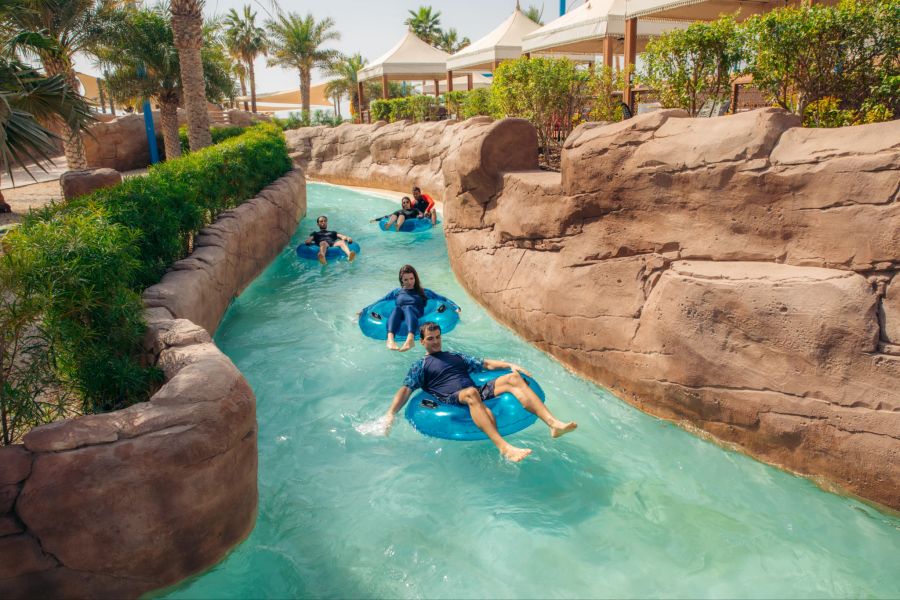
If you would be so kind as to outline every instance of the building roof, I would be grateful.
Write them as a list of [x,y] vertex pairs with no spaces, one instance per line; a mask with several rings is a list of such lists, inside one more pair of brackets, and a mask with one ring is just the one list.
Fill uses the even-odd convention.
[[[764,13],[783,6],[800,4],[800,0],[629,0],[627,7],[627,17],[645,17],[687,21],[706,21],[713,20],[724,14],[733,14],[739,10],[738,18],[746,18],[755,14]],[[816,0],[826,4],[836,4],[838,0]]]

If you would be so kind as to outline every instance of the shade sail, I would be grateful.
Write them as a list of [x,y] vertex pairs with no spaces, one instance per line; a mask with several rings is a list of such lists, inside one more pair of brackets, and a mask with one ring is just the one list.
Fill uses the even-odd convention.
[[97,78],[93,76],[80,72],[76,72],[76,75],[83,89],[82,94],[91,104],[99,104],[99,87]]
[[[604,38],[610,37],[614,38],[613,51],[617,54],[622,54],[625,25],[626,5],[634,4],[634,0],[588,0],[584,4],[533,32],[523,37],[523,51],[532,54],[556,53],[574,55],[594,55],[603,53]],[[680,21],[655,19],[638,19],[637,31],[638,35],[638,51],[642,50],[649,38],[673,29],[685,28],[687,24]],[[647,2],[660,0],[644,0]]]
[[[742,19],[757,14],[764,13],[783,6],[800,4],[800,0],[629,0],[627,8],[627,17],[648,17],[673,20],[692,21],[700,20],[705,21],[713,20],[724,14],[733,14],[739,11],[738,18]],[[816,0],[824,4],[837,4],[837,0]]]
[[[293,107],[300,108],[301,104],[300,87],[295,87],[287,90],[257,94],[257,103],[285,105],[285,109]],[[325,94],[325,89],[327,82],[310,86],[310,104],[317,106],[332,106],[332,101]],[[252,98],[248,95],[236,98],[237,101],[244,102],[250,102]]]
[[357,80],[361,82],[373,79],[379,79],[386,75],[389,80],[425,80],[446,77],[447,61],[449,54],[431,46],[417,37],[414,33],[408,31],[404,36],[393,48],[366,67],[357,72]]
[[525,15],[517,5],[513,13],[502,23],[487,35],[453,55],[447,61],[447,69],[454,71],[492,71],[495,63],[501,60],[518,59],[522,54],[522,40],[525,35],[537,30],[540,26]]

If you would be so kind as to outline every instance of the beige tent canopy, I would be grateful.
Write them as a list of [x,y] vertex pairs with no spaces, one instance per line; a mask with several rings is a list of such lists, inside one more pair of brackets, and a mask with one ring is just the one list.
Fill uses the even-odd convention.
[[89,102],[96,105],[99,104],[99,87],[98,80],[96,77],[80,72],[76,72],[76,75],[83,89],[82,94]]
[[[704,21],[713,20],[724,14],[733,14],[739,10],[738,18],[746,18],[755,14],[761,14],[783,6],[800,4],[801,0],[628,0],[626,17],[630,19],[635,17],[689,21]],[[837,4],[837,0],[814,0],[818,3],[827,4]]]
[[[286,90],[257,94],[257,109],[267,112],[285,110],[289,110],[293,108],[300,109],[302,105],[300,91],[300,87]],[[331,107],[333,103],[325,94],[325,88],[328,82],[310,86],[310,102],[311,106]],[[239,102],[250,102],[251,98],[247,95],[236,98]]]
[[451,56],[447,61],[447,69],[452,72],[467,71],[492,71],[500,61],[520,58],[522,54],[522,40],[524,36],[541,27],[524,14],[517,3],[515,10],[507,19],[496,28],[485,36]]
[[404,36],[393,48],[364,68],[357,72],[357,76],[360,98],[363,99],[363,82],[376,79],[381,79],[384,97],[388,96],[388,81],[412,81],[437,80],[446,78],[446,65],[449,54],[431,46],[416,36],[412,31],[408,31]]
[[[526,36],[523,41],[523,51],[530,54],[565,54],[573,57],[580,56],[585,60],[592,61],[595,55],[602,54],[606,65],[613,66],[613,56],[625,54],[625,21],[626,7],[635,2],[623,0],[588,0],[584,4]],[[649,38],[669,30],[687,27],[686,24],[677,21],[652,19],[639,21],[637,30],[636,49],[641,52]]]

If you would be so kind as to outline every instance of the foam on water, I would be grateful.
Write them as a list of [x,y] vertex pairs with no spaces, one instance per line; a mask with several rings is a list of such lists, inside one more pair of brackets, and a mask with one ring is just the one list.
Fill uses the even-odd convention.
[[[291,246],[232,304],[215,340],[247,377],[256,394],[259,426],[259,514],[255,531],[228,558],[208,572],[167,593],[171,598],[400,597],[406,598],[721,597],[900,597],[900,521],[857,501],[822,491],[811,483],[703,441],[670,424],[640,413],[604,390],[577,377],[491,319],[462,289],[451,274],[441,229],[418,234],[385,234],[367,220],[396,206],[387,200],[332,186],[309,185],[309,216],[300,224],[294,245],[307,236],[318,214],[328,214],[331,226],[360,242],[363,252],[354,264],[300,261]],[[531,370],[546,392],[548,405],[560,418],[578,420],[579,430],[554,442],[540,422],[512,438],[517,443],[535,451],[520,465],[504,462],[489,442],[452,442],[419,436],[399,414],[389,438],[383,437],[383,416],[410,363],[421,355],[421,347],[401,355],[359,332],[355,314],[374,297],[396,287],[398,267],[407,262],[419,269],[424,285],[457,301],[463,309],[459,326],[444,339],[447,349],[511,360]]]

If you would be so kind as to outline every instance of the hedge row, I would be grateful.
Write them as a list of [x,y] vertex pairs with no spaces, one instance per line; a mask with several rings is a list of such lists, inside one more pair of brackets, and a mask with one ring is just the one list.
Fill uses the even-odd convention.
[[[81,398],[84,412],[99,412],[117,409],[147,398],[161,373],[140,363],[144,327],[140,290],[158,281],[170,264],[187,255],[193,235],[224,211],[247,200],[291,168],[283,132],[272,124],[260,124],[247,129],[242,135],[152,168],[146,176],[130,178],[116,187],[104,189],[71,202],[32,213],[17,230],[4,237],[0,271],[8,272],[9,294],[30,298],[35,306],[32,326],[40,325],[50,351],[56,383]],[[14,381],[0,381],[0,387],[11,386],[3,400],[16,399]]]
[[[212,141],[214,145],[220,143],[225,140],[240,135],[244,132],[245,127],[237,126],[225,126],[223,127],[211,127],[210,130]],[[186,154],[190,152],[189,138],[186,125],[179,128],[179,137],[182,153]]]

